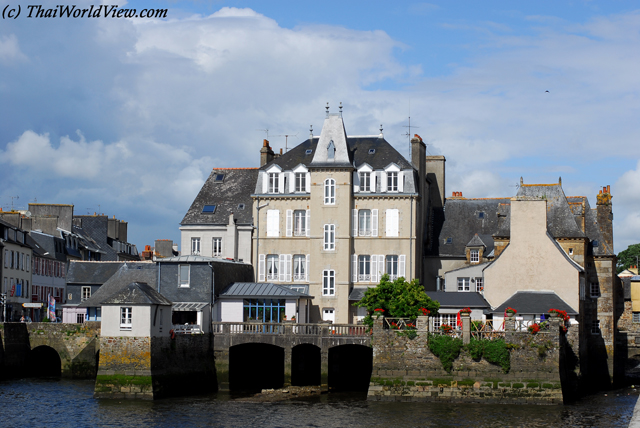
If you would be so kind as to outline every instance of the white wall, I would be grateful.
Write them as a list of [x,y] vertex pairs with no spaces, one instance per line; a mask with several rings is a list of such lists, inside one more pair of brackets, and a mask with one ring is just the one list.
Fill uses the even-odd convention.
[[235,300],[229,300],[225,299],[218,302],[220,309],[220,317],[222,322],[243,322],[243,299]]
[[[171,328],[171,306],[160,306],[158,310],[158,315],[155,326],[153,324],[156,305],[148,306],[125,305],[106,305],[102,307],[101,335],[108,337],[133,337],[168,336]],[[120,325],[121,307],[132,307],[132,326],[131,330],[121,330]],[[162,317],[160,317],[160,309],[162,309]],[[160,321],[162,318],[162,326]]]

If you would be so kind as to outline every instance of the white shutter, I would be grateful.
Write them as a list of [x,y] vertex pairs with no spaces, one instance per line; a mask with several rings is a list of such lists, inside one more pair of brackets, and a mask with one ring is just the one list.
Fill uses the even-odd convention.
[[307,193],[310,193],[310,174],[308,171],[306,174],[306,178],[305,182],[306,190]]
[[286,257],[286,261],[285,272],[286,276],[285,281],[287,282],[291,282],[292,280],[292,255],[287,253]]
[[359,192],[360,183],[358,171],[354,171],[353,174],[353,189],[354,193]]
[[258,282],[264,282],[265,280],[265,254],[260,254],[259,256],[258,271]]
[[378,278],[378,269],[377,264],[378,266],[377,260],[378,262],[377,257],[376,255],[372,255],[371,257],[370,255],[371,271],[371,282],[375,283],[379,281]]
[[264,194],[268,193],[269,174],[265,172],[264,172],[261,174],[262,178],[262,193]]
[[405,268],[406,262],[406,256],[404,255],[399,255],[398,260],[398,276],[406,278]]
[[293,210],[286,210],[286,236],[291,238],[292,234],[293,214]]
[[289,190],[288,188],[288,193],[295,193],[295,185],[296,187],[295,178],[295,173],[291,172],[289,172],[287,173],[288,177],[288,184]]
[[285,193],[284,183],[285,173],[281,171],[278,176],[279,177],[278,182],[278,193]]
[[358,210],[356,209],[352,209],[352,234],[353,238],[358,236]]
[[355,253],[352,256],[352,282],[356,283],[358,280],[358,257]]
[[371,212],[371,225],[372,230],[371,232],[371,236],[376,237],[378,236],[378,209],[372,209]]
[[399,225],[399,220],[398,209],[386,209],[386,236],[391,237],[398,237]]
[[383,274],[384,274],[386,269],[385,262],[385,256],[383,255],[378,255],[378,269],[380,278]]
[[308,283],[310,276],[310,254],[307,254],[306,257],[306,268],[305,272],[306,280]]
[[381,193],[385,193],[387,190],[387,175],[386,171],[381,171],[380,173],[379,171],[380,177],[380,191]]
[[310,210],[307,209],[306,212],[306,236],[310,236]]
[[399,171],[398,174],[398,192],[404,192],[404,175],[403,171]]
[[279,210],[267,210],[267,237],[279,237]]
[[284,254],[280,254],[279,257],[279,273],[278,277],[280,282],[284,282],[286,279],[286,255]]

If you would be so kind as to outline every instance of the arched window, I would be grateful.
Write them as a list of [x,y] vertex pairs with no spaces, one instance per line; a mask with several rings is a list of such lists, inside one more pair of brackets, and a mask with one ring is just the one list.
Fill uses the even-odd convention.
[[327,158],[333,160],[335,157],[335,150],[336,152],[335,146],[333,140],[331,140],[328,146],[327,151]]
[[335,203],[335,180],[330,178],[329,178],[324,181],[324,204],[327,205],[334,205]]

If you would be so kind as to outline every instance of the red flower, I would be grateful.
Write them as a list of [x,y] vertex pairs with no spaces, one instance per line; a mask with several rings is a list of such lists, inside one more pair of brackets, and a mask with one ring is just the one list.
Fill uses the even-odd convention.
[[535,323],[528,327],[528,330],[531,334],[535,335],[536,334],[540,331],[540,327],[539,324]]
[[515,308],[507,307],[505,311],[507,313],[516,314],[517,312],[517,310],[513,309]]
[[378,308],[373,311],[375,312],[384,312],[384,309]]
[[423,316],[426,316],[430,314],[430,310],[426,308],[420,308],[421,313],[422,311]]
[[556,313],[561,317],[562,317],[564,321],[569,321],[570,319],[566,311],[554,309],[550,309],[549,312],[550,313]]
[[463,314],[461,313],[466,313],[470,314],[472,312],[470,308],[468,307],[463,309],[462,309],[458,312],[460,313]]

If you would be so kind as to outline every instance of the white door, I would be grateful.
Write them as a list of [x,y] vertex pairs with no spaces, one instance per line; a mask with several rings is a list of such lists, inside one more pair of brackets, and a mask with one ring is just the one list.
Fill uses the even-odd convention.
[[326,308],[328,309],[323,309],[323,318],[322,316],[323,321],[331,321],[333,324],[335,321],[335,313],[334,309],[330,309]]

